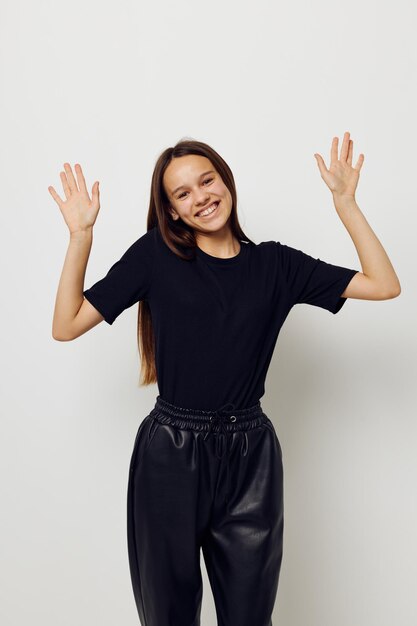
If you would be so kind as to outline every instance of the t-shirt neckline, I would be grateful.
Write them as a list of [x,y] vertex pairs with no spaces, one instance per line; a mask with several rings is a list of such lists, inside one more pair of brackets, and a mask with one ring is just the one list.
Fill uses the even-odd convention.
[[211,264],[216,265],[232,265],[238,263],[242,260],[244,253],[244,249],[247,245],[245,242],[239,241],[240,245],[240,250],[237,255],[227,258],[223,258],[214,256],[207,253],[197,246],[196,247],[196,252],[199,257],[205,261]]

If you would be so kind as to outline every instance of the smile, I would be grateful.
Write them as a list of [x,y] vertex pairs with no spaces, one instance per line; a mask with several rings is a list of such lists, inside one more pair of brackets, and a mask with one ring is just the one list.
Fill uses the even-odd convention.
[[204,217],[210,215],[215,212],[220,202],[221,201],[214,201],[210,206],[203,210],[196,213],[196,217]]

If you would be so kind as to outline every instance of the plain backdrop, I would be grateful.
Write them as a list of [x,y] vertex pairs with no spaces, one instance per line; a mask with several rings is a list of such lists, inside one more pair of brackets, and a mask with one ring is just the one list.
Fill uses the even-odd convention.
[[[417,577],[416,330],[416,72],[415,5],[411,2],[295,2],[247,1],[62,2],[2,0],[0,11],[1,87],[0,110],[2,329],[0,580],[0,622],[6,626],[132,626],[139,623],[130,582],[126,536],[126,498],[129,462],[137,429],[154,404],[158,387],[138,388],[139,360],[136,339],[137,305],[123,312],[112,327],[104,322],[73,342],[54,341],[51,332],[56,291],[69,240],[67,225],[47,188],[51,184],[64,198],[59,176],[65,161],[82,165],[89,189],[100,180],[101,204],[84,286],[101,278],[132,242],[145,232],[152,171],[160,152],[183,137],[210,143],[231,166],[238,190],[238,214],[245,233],[256,242],[275,239],[335,264],[362,269],[353,242],[336,212],[313,155],[319,151],[328,166],[332,137],[350,131],[354,144],[354,165],[360,152],[366,155],[355,199],[391,259],[403,288],[400,297],[386,301],[348,300],[337,315],[307,304],[294,307],[281,330],[261,403],[274,424],[283,449],[285,504],[284,556],[273,620],[275,626],[414,626],[417,622],[415,595]],[[204,584],[202,626],[217,625],[212,594],[201,557]]]

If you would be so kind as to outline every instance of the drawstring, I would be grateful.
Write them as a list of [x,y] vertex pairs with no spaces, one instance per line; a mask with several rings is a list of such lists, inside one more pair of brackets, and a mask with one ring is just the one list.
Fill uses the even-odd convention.
[[[227,403],[213,411],[214,415],[210,417],[210,421],[209,428],[203,439],[206,440],[212,431],[212,427],[215,421],[219,422],[220,427],[216,445],[216,455],[218,458],[222,458],[224,454],[224,450],[227,450],[227,436],[225,426],[225,421],[236,422],[236,415],[227,415],[237,407],[232,403]],[[226,503],[228,502],[229,494],[229,456],[228,454],[226,464]],[[225,441],[225,445],[220,456],[218,450],[220,441],[220,434],[223,434]]]
[[[229,464],[233,445],[235,432],[243,436],[240,448],[240,455],[247,456],[249,445],[247,430],[258,427],[265,423],[265,419],[259,399],[255,404],[239,410],[236,405],[229,402],[214,410],[180,407],[167,401],[158,394],[154,409],[150,413],[160,424],[172,424],[175,428],[184,429],[207,430],[202,439],[206,440],[214,430],[213,426],[215,422],[219,423],[218,435],[215,444],[215,455],[221,459],[227,451],[228,453],[226,469],[226,493],[225,500],[228,505],[231,477],[231,472]],[[230,424],[235,421],[240,423],[227,426],[226,422]],[[223,450],[219,449],[223,443]],[[229,440],[228,434],[232,434]]]

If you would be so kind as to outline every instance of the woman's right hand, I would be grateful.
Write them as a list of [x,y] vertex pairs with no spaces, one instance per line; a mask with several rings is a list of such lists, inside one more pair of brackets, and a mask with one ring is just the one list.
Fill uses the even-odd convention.
[[92,198],[90,198],[80,164],[75,164],[75,170],[78,183],[78,187],[69,163],[64,163],[65,172],[60,172],[61,181],[63,186],[64,193],[67,201],[63,201],[52,186],[48,187],[49,192],[57,203],[59,207],[71,234],[81,231],[86,231],[92,228],[95,222],[100,208],[99,195],[99,184],[97,180],[92,187]]

